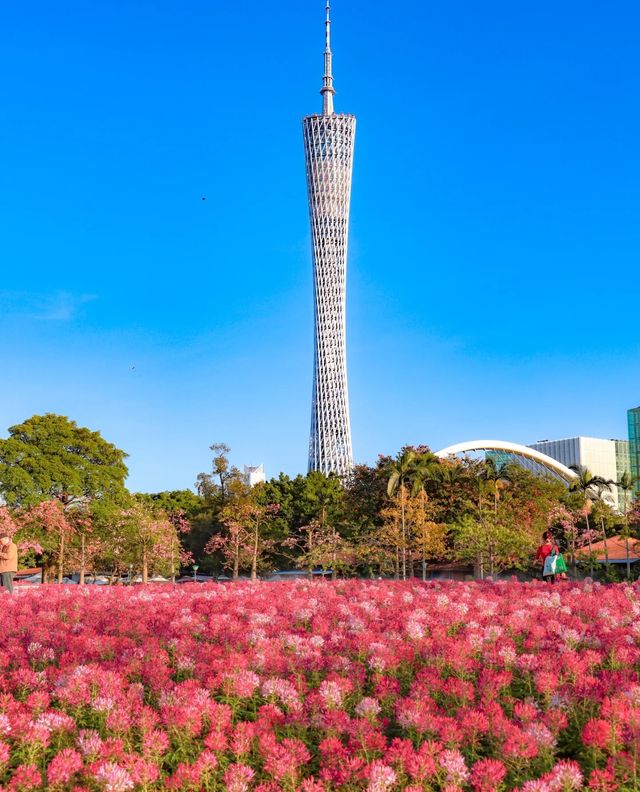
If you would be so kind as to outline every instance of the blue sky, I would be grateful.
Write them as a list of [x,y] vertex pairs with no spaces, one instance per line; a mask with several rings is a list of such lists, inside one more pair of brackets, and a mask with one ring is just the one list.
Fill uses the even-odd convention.
[[[0,34],[0,66],[4,78],[0,130],[0,338],[2,345],[0,432],[35,413],[58,412],[96,430],[130,454],[130,487],[150,491],[189,486],[209,464],[211,442],[226,441],[236,464],[264,462],[268,475],[306,470],[312,371],[312,283],[300,117],[321,108],[323,1],[217,2],[26,0],[5,6]],[[358,116],[348,279],[348,348],[354,457],[368,462],[407,443],[427,443],[436,448],[479,436],[525,442],[577,434],[624,438],[627,407],[640,405],[640,278],[640,105],[638,101],[640,8],[636,0],[424,3],[420,0],[333,0],[336,109]]]

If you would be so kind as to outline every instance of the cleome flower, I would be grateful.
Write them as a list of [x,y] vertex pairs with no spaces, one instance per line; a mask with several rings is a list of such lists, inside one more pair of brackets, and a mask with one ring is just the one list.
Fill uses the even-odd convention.
[[533,582],[318,581],[145,588],[43,586],[14,596],[0,636],[0,789],[9,791],[96,792],[218,789],[233,792],[378,792],[416,792],[427,789],[457,792],[569,792],[583,788],[609,792],[630,787],[640,771],[636,757],[640,756],[640,585],[563,584],[554,588]]

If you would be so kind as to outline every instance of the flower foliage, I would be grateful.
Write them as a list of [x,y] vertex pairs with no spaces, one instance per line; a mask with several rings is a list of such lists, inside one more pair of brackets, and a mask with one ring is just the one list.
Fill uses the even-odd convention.
[[640,588],[627,585],[614,586],[502,582],[490,583],[350,581],[187,585],[173,589],[43,587],[0,597],[4,622],[0,636],[0,790],[74,790],[86,792],[137,790],[218,790],[270,792],[437,792],[551,792],[637,789],[640,736]]

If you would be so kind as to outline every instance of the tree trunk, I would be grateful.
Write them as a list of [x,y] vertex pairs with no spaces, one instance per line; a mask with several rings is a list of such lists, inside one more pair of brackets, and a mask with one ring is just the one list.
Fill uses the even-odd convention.
[[631,576],[630,557],[629,542],[629,538],[628,534],[625,538],[626,558],[626,574],[627,580],[630,580]]
[[484,579],[484,556],[482,552],[480,552],[476,560],[476,568],[475,577],[476,577],[482,580]]
[[259,543],[259,527],[257,521],[254,530],[254,538],[252,559],[251,576],[252,581],[257,581],[257,563]]
[[590,526],[588,514],[585,514],[586,521],[587,527],[587,531],[589,550],[590,573],[590,577],[593,578],[593,566],[592,545],[590,529]]
[[233,563],[232,580],[237,582],[239,571],[239,548],[237,545],[235,548]]
[[142,583],[145,584],[148,582],[148,560],[147,549],[144,547],[142,557]]
[[404,487],[401,483],[401,511],[402,533],[402,577],[405,581],[407,576],[406,573],[406,535],[405,514],[404,491]]
[[313,546],[313,529],[311,524],[307,531],[307,550],[309,561],[307,567],[307,576],[310,581],[313,577],[313,565],[311,561],[311,554]]
[[61,584],[63,579],[64,553],[65,549],[64,537],[64,533],[61,533],[60,538],[59,552],[58,571],[58,583]]
[[603,515],[601,515],[601,524],[603,536],[605,557],[606,568],[608,573],[609,568],[609,564],[608,543],[606,529]]
[[628,513],[627,492],[625,489],[624,496],[624,505],[625,527],[625,539],[626,561],[626,575],[628,581],[631,577],[629,542],[629,522]]
[[170,561],[171,567],[170,573],[171,581],[175,585],[176,579],[175,569],[174,546],[174,538],[172,535],[171,542],[171,557]]
[[85,537],[84,532],[81,536],[81,560],[80,571],[79,584],[84,586],[85,580]]
[[631,576],[630,558],[629,539],[629,523],[626,496],[625,492],[625,539],[626,561],[626,574],[627,580],[630,580]]
[[337,555],[336,551],[337,537],[335,530],[334,529],[333,535],[333,539],[332,562],[332,568],[331,579],[335,581],[337,576],[336,573],[336,565]]

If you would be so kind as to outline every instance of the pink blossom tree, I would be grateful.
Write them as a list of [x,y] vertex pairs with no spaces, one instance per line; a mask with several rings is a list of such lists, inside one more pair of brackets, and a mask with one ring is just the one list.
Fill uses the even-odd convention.
[[267,536],[267,529],[271,520],[280,510],[277,504],[259,504],[255,491],[249,491],[229,502],[221,512],[223,531],[211,538],[203,550],[208,556],[220,550],[225,560],[225,568],[231,569],[233,580],[237,580],[241,568],[250,568],[251,580],[256,580],[258,568],[264,561],[269,552],[273,550],[274,544],[273,540]]
[[7,506],[0,506],[0,535],[6,535],[13,537],[18,530],[19,526],[15,521],[12,513]]
[[74,533],[74,525],[69,519],[63,503],[58,498],[52,498],[28,507],[18,514],[21,538],[27,542],[40,548],[43,559],[43,582],[47,582],[53,566],[57,568],[57,580],[61,584],[64,574],[67,548]]

